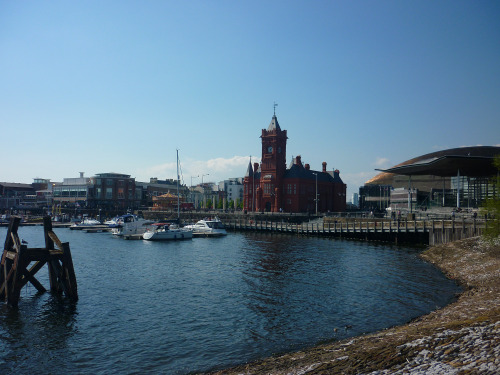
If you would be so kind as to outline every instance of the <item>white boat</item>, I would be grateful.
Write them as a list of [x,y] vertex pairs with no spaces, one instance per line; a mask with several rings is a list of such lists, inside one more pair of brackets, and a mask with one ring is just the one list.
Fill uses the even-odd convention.
[[[158,241],[163,240],[174,240],[191,239],[193,236],[193,232],[190,230],[186,230],[186,227],[180,228],[177,225],[165,223],[159,223],[152,226],[157,228],[148,229],[143,235],[143,239],[148,240],[154,240]],[[179,182],[179,164],[178,149],[177,152],[177,222],[180,223],[180,205]]]
[[114,225],[118,224],[118,222],[119,218],[118,216],[116,217],[111,219],[104,222],[104,225],[109,225],[107,226]]
[[98,220],[90,218],[85,218],[79,223],[75,223],[71,226],[74,227],[81,227],[92,226],[101,225],[101,222]]
[[194,237],[204,237],[202,236],[211,237],[223,236],[228,235],[223,224],[218,217],[211,219],[207,218],[200,220],[196,223],[192,225],[188,225],[183,228],[188,229],[192,231]]
[[143,239],[148,240],[154,241],[175,240],[179,240],[192,239],[193,235],[192,231],[188,230],[184,230],[183,228],[178,228],[176,225],[167,223],[157,223],[149,227],[143,235]]
[[133,235],[141,235],[145,233],[148,225],[152,223],[152,221],[146,220],[135,215],[128,214],[118,217],[116,224],[107,225],[111,229],[111,233],[116,236]]

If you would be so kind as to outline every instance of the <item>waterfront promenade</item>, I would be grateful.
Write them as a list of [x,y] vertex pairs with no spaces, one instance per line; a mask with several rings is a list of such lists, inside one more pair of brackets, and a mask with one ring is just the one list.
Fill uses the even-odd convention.
[[368,374],[376,375],[389,374],[496,374],[500,372],[500,240],[490,244],[477,237],[433,247],[422,254],[423,258],[439,267],[451,278],[462,284],[465,290],[454,303],[415,320],[405,325],[392,328],[379,332],[337,342],[322,345],[303,351],[274,356],[260,361],[217,372],[218,375],[251,374]]
[[229,230],[252,231],[259,231],[319,236],[325,236],[337,238],[344,238],[375,241],[417,243],[435,245],[472,237],[480,235],[485,227],[484,222],[478,222],[474,219],[467,220],[463,219],[459,221],[453,220],[407,220],[359,219],[347,220],[327,219],[319,219],[312,222],[293,224],[281,221],[254,220],[242,219],[230,221],[225,224]]
[[[252,231],[326,237],[398,243],[406,243],[432,245],[451,242],[481,235],[485,227],[485,220],[477,218],[470,214],[460,214],[455,217],[448,213],[418,213],[397,219],[384,217],[380,218],[374,217],[366,213],[339,213],[326,216],[315,216],[307,214],[267,213],[252,213],[244,214],[240,212],[227,213],[219,211],[193,212],[181,212],[180,217],[182,223],[194,223],[199,220],[208,217],[219,216],[229,231]],[[151,220],[176,219],[178,213],[171,211],[141,211],[145,218]],[[25,222],[20,225],[41,225],[41,220]],[[86,231],[100,231],[104,230],[101,225],[94,228],[85,228]],[[70,223],[54,223],[54,227],[70,227]],[[0,226],[8,226],[7,221]]]

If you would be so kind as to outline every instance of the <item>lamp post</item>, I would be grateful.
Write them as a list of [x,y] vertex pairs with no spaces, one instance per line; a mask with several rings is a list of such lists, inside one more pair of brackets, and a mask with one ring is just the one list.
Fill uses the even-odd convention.
[[190,195],[190,199],[193,204],[195,203],[194,200],[195,202],[192,186],[193,188],[193,186],[192,182],[193,178],[199,178],[199,175],[195,176],[191,176],[191,180]]
[[191,176],[191,189],[193,185],[192,186],[192,182],[193,178],[199,178],[199,175],[195,176]]
[[317,191],[318,185],[317,186],[318,180],[318,175],[317,173],[313,173],[315,176],[316,183],[315,194],[315,211],[316,217],[318,214],[318,195]]
[[205,208],[205,193],[203,182],[203,178],[204,176],[208,176],[210,174],[202,174],[201,178],[202,180],[202,201],[203,207],[201,208]]

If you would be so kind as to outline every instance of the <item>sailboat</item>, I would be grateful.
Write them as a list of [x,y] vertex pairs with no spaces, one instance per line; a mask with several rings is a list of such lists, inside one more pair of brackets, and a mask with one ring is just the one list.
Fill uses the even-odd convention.
[[[181,228],[177,225],[172,223],[156,223],[149,229],[143,234],[143,239],[153,241],[178,240],[193,239],[193,231]],[[179,182],[180,177],[179,174],[179,160],[178,149],[177,152],[177,222],[180,223],[180,205]]]

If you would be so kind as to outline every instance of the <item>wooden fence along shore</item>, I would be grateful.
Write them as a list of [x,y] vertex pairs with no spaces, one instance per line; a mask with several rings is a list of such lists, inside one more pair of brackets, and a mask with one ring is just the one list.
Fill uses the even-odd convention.
[[330,222],[293,224],[282,222],[277,222],[240,219],[224,223],[228,230],[251,231],[259,231],[305,235],[355,239],[392,242],[417,243],[436,245],[476,236],[481,235],[484,228],[484,223],[477,224],[476,220],[458,222],[454,220],[427,221],[425,220],[375,221]]

